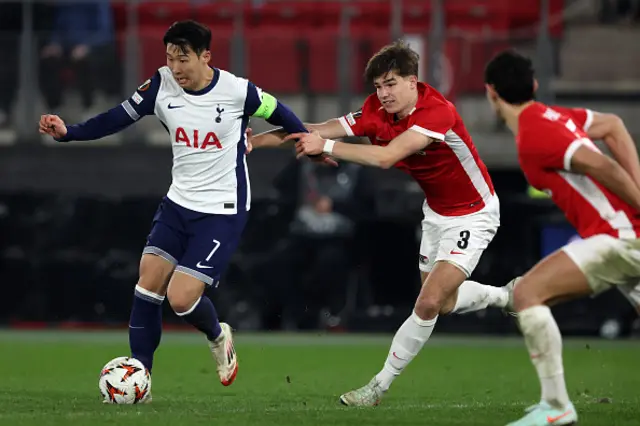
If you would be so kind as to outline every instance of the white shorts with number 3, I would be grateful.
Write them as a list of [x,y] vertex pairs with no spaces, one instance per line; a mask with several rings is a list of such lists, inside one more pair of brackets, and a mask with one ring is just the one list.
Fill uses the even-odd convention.
[[442,216],[431,210],[425,201],[423,205],[424,218],[421,223],[422,232],[419,261],[419,269],[423,272],[430,272],[437,261],[447,261],[459,267],[469,277],[477,265],[483,252],[496,234],[500,224],[500,207],[498,197],[494,196],[481,211],[461,216]]

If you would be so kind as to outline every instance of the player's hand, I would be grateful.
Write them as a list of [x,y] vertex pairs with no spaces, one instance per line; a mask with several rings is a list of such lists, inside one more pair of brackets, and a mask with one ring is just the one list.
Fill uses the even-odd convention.
[[284,141],[295,139],[299,139],[295,146],[296,150],[297,158],[304,156],[322,155],[325,142],[325,139],[321,138],[318,131],[314,131],[310,133],[296,133],[287,135],[284,139]]
[[252,130],[251,128],[247,128],[245,132],[247,141],[246,144],[246,149],[245,154],[247,155],[251,153],[253,149],[253,145],[252,143],[253,137]]
[[51,136],[56,139],[60,139],[67,135],[67,128],[63,120],[59,116],[55,115],[42,115],[39,124],[39,132],[42,134],[46,134]]
[[304,156],[308,156],[312,161],[332,166],[337,167],[338,163],[333,159],[323,153],[323,151],[325,140],[321,138],[318,131],[314,131],[310,133],[296,133],[287,135],[283,140],[284,141],[295,139],[299,139],[295,146],[296,150],[296,158],[299,159]]

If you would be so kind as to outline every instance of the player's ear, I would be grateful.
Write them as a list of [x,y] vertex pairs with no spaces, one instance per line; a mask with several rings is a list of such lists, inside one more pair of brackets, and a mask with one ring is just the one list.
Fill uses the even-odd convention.
[[533,87],[534,93],[537,92],[539,85],[537,79],[534,79],[534,85]]
[[485,84],[486,91],[487,97],[488,98],[491,100],[496,101],[498,97],[497,93],[495,90],[494,86],[490,84]]
[[412,76],[409,76],[409,80],[411,88],[413,89],[417,87],[418,79],[418,77],[414,75],[410,75]]
[[211,54],[210,50],[205,50],[200,56],[203,62],[208,64],[210,62],[211,58]]

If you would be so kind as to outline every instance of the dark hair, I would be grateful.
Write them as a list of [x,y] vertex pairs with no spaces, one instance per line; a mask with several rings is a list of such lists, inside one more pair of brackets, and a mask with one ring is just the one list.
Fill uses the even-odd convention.
[[487,65],[485,71],[485,82],[493,86],[498,95],[505,101],[510,104],[519,105],[534,99],[534,72],[532,61],[527,57],[514,50],[506,50],[496,55]]
[[172,44],[178,47],[185,54],[189,48],[199,55],[205,51],[210,49],[211,37],[211,31],[204,25],[192,20],[186,20],[173,23],[166,32],[163,39],[164,45]]
[[418,76],[419,57],[418,53],[411,49],[406,42],[400,40],[384,47],[372,57],[368,62],[365,70],[364,77],[367,82],[372,82],[377,78],[391,72],[395,71],[399,76],[404,77],[412,75]]

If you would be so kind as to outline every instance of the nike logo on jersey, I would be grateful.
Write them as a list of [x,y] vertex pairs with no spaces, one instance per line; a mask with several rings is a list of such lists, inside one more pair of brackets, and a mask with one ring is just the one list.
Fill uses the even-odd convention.
[[198,262],[196,266],[201,269],[211,269],[214,267],[212,266],[202,265],[201,262]]
[[463,252],[455,251],[456,250],[452,250],[451,249],[450,254],[456,255],[460,255],[464,254]]
[[181,108],[185,106],[183,105],[173,105],[170,103],[169,102],[168,109],[172,109]]

